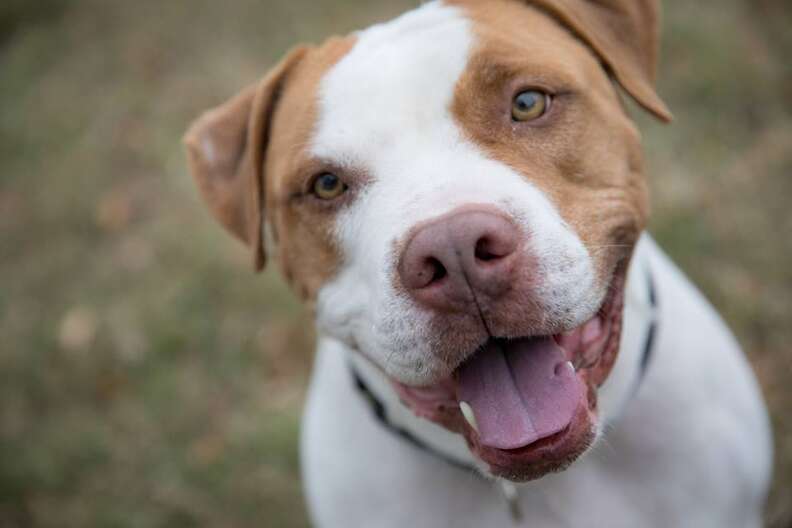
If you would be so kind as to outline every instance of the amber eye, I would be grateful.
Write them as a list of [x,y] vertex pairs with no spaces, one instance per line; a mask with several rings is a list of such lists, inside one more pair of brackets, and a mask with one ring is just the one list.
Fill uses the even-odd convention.
[[340,178],[333,174],[329,173],[322,173],[315,180],[312,187],[312,191],[319,199],[326,200],[332,200],[338,197],[346,191],[347,187]]
[[543,92],[536,90],[527,90],[517,94],[512,101],[512,118],[514,121],[523,122],[535,120],[545,114],[549,107],[550,99],[549,95]]

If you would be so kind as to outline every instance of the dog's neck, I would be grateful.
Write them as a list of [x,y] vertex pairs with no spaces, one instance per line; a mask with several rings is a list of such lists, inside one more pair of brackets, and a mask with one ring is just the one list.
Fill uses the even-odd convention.
[[[623,325],[619,355],[612,371],[605,383],[599,390],[599,407],[603,414],[599,429],[613,431],[627,404],[638,387],[644,374],[645,363],[651,350],[651,341],[656,314],[654,303],[650,270],[642,248],[646,245],[643,238],[636,248],[628,275],[625,293]],[[364,387],[363,397],[373,398],[384,416],[388,427],[414,439],[425,449],[437,454],[451,463],[468,467],[476,467],[484,471],[485,467],[470,452],[462,436],[451,432],[432,422],[415,416],[409,408],[402,404],[391,384],[382,372],[359,353],[344,346],[350,367],[350,384],[359,383]]]

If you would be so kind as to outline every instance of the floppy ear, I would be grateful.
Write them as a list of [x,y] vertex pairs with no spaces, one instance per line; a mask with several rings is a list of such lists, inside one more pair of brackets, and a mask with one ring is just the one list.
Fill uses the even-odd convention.
[[673,117],[654,89],[659,37],[659,0],[524,0],[544,9],[572,31],[593,50],[618,82],[640,105],[663,121],[669,122]]
[[184,138],[187,150],[189,167],[208,206],[215,217],[227,230],[251,248],[255,269],[259,272],[265,265],[265,253],[262,238],[264,194],[263,166],[270,132],[271,119],[289,71],[304,55],[308,48],[300,47],[292,51],[258,83],[250,86],[222,105],[206,112],[191,125]]

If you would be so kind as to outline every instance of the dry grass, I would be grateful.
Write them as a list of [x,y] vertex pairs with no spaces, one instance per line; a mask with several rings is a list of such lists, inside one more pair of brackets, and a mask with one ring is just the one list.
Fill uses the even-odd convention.
[[[417,2],[238,0],[231,9],[210,1],[121,2],[42,0],[36,3],[9,0],[0,9],[0,263],[0,526],[257,526],[266,517],[274,527],[306,525],[299,488],[296,434],[313,339],[306,316],[272,271],[258,278],[248,272],[246,255],[208,219],[185,170],[179,139],[190,118],[259,76],[290,44],[352,29],[396,13]],[[668,1],[661,89],[678,117],[673,127],[662,127],[642,118],[655,198],[654,233],[722,310],[754,361],[773,411],[777,441],[777,479],[768,515],[773,528],[788,528],[792,519],[792,353],[792,217],[787,210],[792,191],[792,62],[792,11],[783,0],[694,2]]]

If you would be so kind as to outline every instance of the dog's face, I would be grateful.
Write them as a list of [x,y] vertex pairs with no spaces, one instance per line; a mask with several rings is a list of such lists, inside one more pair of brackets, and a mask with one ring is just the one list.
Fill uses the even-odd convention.
[[[636,64],[636,57],[653,57],[654,50],[630,53],[619,48],[638,44],[617,32],[654,32],[651,2],[578,3],[578,11],[567,11],[569,2],[535,1],[543,10],[515,0],[432,2],[393,21],[316,48],[296,50],[262,82],[198,121],[188,136],[194,172],[216,216],[262,258],[262,222],[289,282],[314,304],[320,332],[342,341],[374,363],[389,377],[405,403],[417,413],[465,436],[472,451],[497,475],[524,481],[564,467],[591,446],[608,411],[597,406],[597,388],[605,382],[618,351],[624,278],[632,249],[646,222],[647,200],[638,135],[603,64],[639,102],[662,118],[668,115],[650,88],[652,65]],[[609,18],[623,3],[643,6],[623,8],[615,25]],[[575,17],[599,20],[593,29],[575,22]]]

